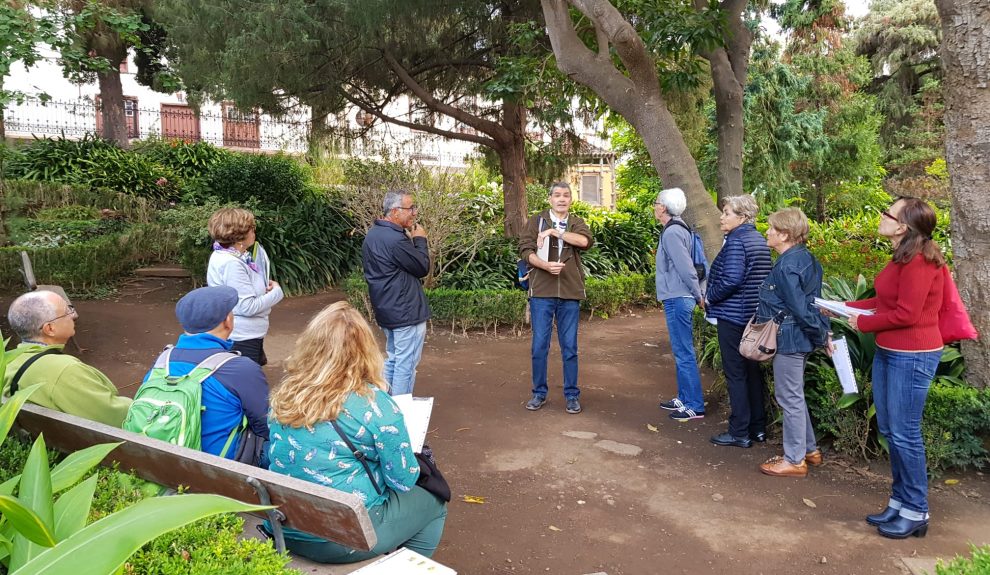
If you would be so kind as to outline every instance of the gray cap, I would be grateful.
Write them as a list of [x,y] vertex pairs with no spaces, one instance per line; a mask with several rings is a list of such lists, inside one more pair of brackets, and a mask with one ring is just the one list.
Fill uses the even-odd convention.
[[192,334],[204,333],[212,330],[222,323],[238,302],[238,291],[230,286],[214,286],[198,288],[188,293],[177,302],[175,312],[177,318],[185,332]]

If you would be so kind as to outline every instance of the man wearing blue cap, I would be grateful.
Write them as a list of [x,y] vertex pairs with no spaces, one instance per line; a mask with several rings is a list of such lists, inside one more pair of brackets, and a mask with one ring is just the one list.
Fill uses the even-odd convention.
[[[267,380],[260,366],[249,358],[237,356],[225,362],[202,382],[201,450],[219,456],[231,438],[236,449],[227,449],[224,456],[230,459],[238,459],[245,463],[260,464],[261,444],[269,439],[267,415],[269,405]],[[167,355],[168,375],[181,376],[187,374],[203,361],[216,354],[230,351],[233,342],[228,338],[233,331],[234,319],[232,312],[238,301],[238,290],[227,286],[197,288],[180,299],[176,306],[176,316],[184,331]],[[232,435],[232,431],[240,428],[246,417],[247,428]],[[249,440],[257,442],[257,447],[245,447],[244,443]],[[153,369],[145,376],[144,381],[148,381]]]

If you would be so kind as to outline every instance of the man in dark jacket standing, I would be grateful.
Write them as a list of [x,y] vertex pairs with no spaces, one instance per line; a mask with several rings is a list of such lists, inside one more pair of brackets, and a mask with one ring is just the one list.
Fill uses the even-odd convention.
[[532,330],[532,397],[525,407],[533,412],[545,404],[548,391],[547,380],[547,360],[551,334],[555,321],[562,356],[566,412],[573,414],[580,413],[578,378],[578,343],[577,338],[580,301],[586,298],[580,252],[591,247],[593,239],[589,226],[579,217],[568,214],[572,199],[569,184],[555,183],[550,186],[549,201],[551,208],[531,217],[519,244],[520,258],[528,263],[531,271],[528,278]]
[[425,341],[426,325],[431,313],[421,281],[429,272],[430,266],[427,233],[416,221],[418,209],[411,194],[401,190],[393,190],[386,193],[383,203],[384,219],[378,219],[366,235],[362,247],[364,277],[368,283],[370,300],[378,323],[385,333],[387,357],[384,368],[384,377],[389,384],[391,395],[409,394],[413,392],[416,371]]

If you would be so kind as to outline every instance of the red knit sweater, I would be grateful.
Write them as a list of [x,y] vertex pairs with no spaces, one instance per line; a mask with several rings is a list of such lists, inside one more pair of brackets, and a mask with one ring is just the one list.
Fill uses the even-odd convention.
[[876,297],[847,303],[852,307],[863,309],[875,309],[875,315],[859,315],[858,326],[862,332],[875,332],[877,346],[896,351],[928,351],[941,349],[943,345],[938,323],[939,311],[942,305],[944,278],[941,269],[926,260],[923,255],[917,254],[908,264],[898,264],[891,261],[875,278]]

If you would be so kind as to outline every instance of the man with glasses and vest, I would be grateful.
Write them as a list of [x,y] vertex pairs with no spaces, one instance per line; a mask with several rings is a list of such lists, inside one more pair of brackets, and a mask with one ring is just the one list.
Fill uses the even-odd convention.
[[580,301],[586,298],[583,270],[579,253],[591,247],[593,239],[589,226],[579,217],[568,212],[572,202],[571,190],[568,184],[559,182],[551,185],[548,196],[550,208],[530,217],[519,243],[519,257],[531,267],[528,276],[528,289],[532,330],[532,397],[525,407],[532,411],[540,410],[547,401],[547,362],[552,328],[556,322],[563,367],[563,389],[566,413],[575,414],[583,411],[579,401],[578,374],[578,325],[580,313]]
[[3,384],[3,396],[8,398],[11,393],[40,383],[44,385],[32,394],[28,401],[45,407],[117,427],[123,422],[132,400],[119,396],[116,387],[102,372],[72,356],[63,353],[64,346],[75,333],[76,310],[59,295],[53,292],[40,290],[27,293],[15,299],[8,310],[8,322],[21,341],[17,348],[20,352],[6,367]]
[[418,209],[411,194],[403,190],[394,190],[386,193],[383,203],[384,219],[378,219],[366,235],[362,247],[363,269],[376,321],[385,333],[387,357],[384,367],[384,376],[390,387],[390,395],[412,394],[415,382],[416,370],[421,357],[426,335],[426,323],[431,314],[421,279],[429,275],[430,261],[427,233],[417,222]]

